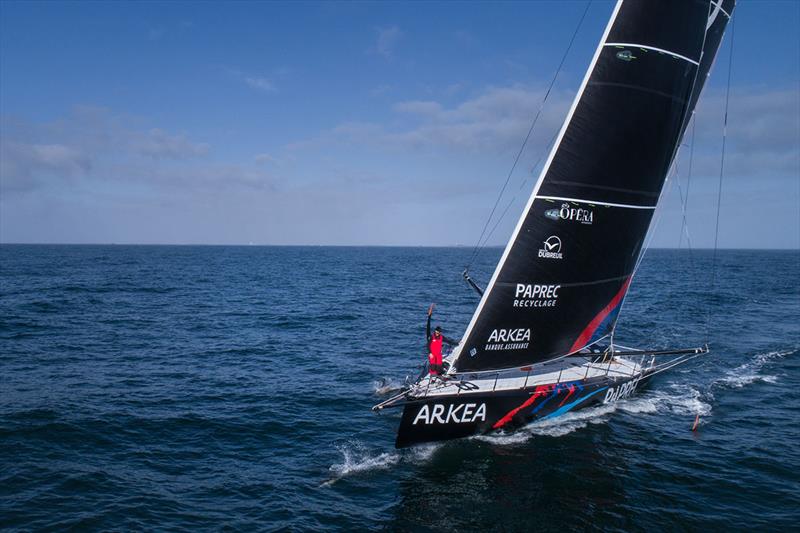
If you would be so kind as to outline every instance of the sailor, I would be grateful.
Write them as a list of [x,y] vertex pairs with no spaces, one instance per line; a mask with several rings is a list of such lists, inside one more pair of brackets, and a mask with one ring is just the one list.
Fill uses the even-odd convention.
[[428,350],[429,368],[429,376],[438,376],[442,374],[443,370],[443,363],[442,354],[443,342],[455,347],[459,342],[448,338],[443,335],[441,327],[437,325],[431,335],[431,320],[435,304],[431,304],[427,313],[426,334]]

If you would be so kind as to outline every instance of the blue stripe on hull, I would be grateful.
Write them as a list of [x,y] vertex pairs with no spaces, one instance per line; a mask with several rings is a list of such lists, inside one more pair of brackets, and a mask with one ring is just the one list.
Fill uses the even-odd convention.
[[607,385],[585,396],[565,405],[561,407],[555,411],[547,415],[540,418],[540,420],[545,420],[559,416],[564,414],[570,411],[574,407],[598,393],[608,389]]

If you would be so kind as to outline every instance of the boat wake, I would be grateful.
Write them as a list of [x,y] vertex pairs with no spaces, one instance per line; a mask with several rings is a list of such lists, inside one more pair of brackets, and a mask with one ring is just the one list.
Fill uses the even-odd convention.
[[388,469],[404,461],[416,464],[430,459],[443,444],[437,443],[417,446],[403,450],[395,450],[388,452],[377,452],[370,450],[359,441],[352,441],[336,447],[342,455],[342,462],[331,465],[329,469],[329,478],[319,486],[330,486],[345,477],[366,472]]
[[617,403],[617,408],[624,412],[636,414],[641,413],[669,413],[681,415],[697,415],[706,416],[712,413],[712,405],[707,401],[708,399],[700,389],[690,384],[682,383],[671,383],[662,388],[646,392],[641,396],[632,398]]
[[377,395],[383,396],[395,392],[399,392],[402,387],[402,383],[397,382],[397,381],[390,377],[381,377],[373,382],[373,392]]
[[328,481],[334,481],[351,474],[372,470],[386,469],[398,463],[401,458],[401,454],[396,452],[385,452],[377,454],[372,453],[361,443],[357,441],[336,447],[342,455],[342,462],[334,464],[330,467],[331,479]]
[[604,424],[611,418],[611,414],[617,411],[633,414],[649,414],[668,413],[705,416],[711,413],[712,406],[704,400],[702,393],[693,387],[676,383],[662,390],[644,392],[643,395],[621,400],[617,402],[584,409],[546,420],[538,420],[513,432],[475,436],[473,439],[499,445],[521,444],[535,437],[561,437],[594,424]]
[[[709,416],[712,411],[713,394],[709,392],[704,393],[695,385],[677,382],[673,382],[655,390],[645,392],[641,395],[622,400],[613,404],[597,406],[571,413],[549,420],[538,420],[513,432],[475,436],[474,439],[500,445],[523,443],[536,436],[560,437],[584,428],[591,424],[601,424],[607,422],[611,413],[618,411],[634,414],[648,414],[669,413],[681,415],[692,415]],[[710,387],[740,388],[757,382],[776,383],[778,376],[763,372],[770,363],[797,353],[800,349],[778,350],[757,354],[749,361],[725,373],[723,377],[712,382]]]
[[584,409],[547,420],[538,420],[514,431],[506,433],[502,432],[472,437],[473,439],[499,445],[517,444],[525,442],[536,436],[560,437],[586,427],[590,424],[601,424],[606,422],[609,414],[615,410],[615,404],[608,404]]

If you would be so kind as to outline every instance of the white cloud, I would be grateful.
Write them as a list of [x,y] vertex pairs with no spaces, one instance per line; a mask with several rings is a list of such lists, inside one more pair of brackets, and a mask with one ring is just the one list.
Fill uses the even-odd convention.
[[[754,88],[738,88],[731,91],[728,113],[728,120],[725,174],[732,176],[787,176],[800,174],[800,93],[794,90]],[[719,171],[723,125],[725,96],[722,91],[708,91],[701,96],[697,110],[694,170],[698,173],[716,175]],[[685,143],[691,142],[691,125],[687,132]]]
[[77,148],[61,144],[36,144],[8,141],[4,138],[0,143],[0,183],[4,189],[9,191],[26,190],[34,188],[47,179],[55,176],[61,179],[71,178],[88,173],[92,167],[91,157]]

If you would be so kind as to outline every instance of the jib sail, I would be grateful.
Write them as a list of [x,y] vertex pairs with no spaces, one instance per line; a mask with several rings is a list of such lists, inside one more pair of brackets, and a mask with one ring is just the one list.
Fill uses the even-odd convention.
[[507,368],[535,363],[574,353],[610,334],[615,324],[674,155],[715,56],[736,1],[666,0],[619,0],[580,89],[524,211],[462,340],[454,365],[455,371],[468,372]]

